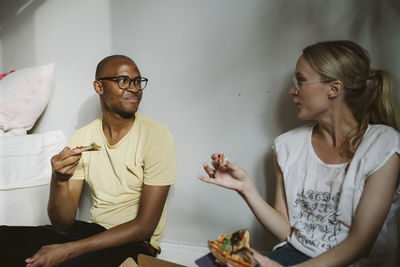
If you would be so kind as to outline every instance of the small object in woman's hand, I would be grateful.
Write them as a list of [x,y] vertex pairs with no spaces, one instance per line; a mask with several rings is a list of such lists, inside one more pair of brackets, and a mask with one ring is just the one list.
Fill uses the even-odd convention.
[[97,151],[101,149],[101,146],[99,146],[94,142],[89,145],[87,146],[78,146],[74,149],[79,149],[81,153],[82,152],[93,151]]
[[221,164],[225,165],[227,163],[228,157],[224,154],[218,154],[218,158],[220,159]]

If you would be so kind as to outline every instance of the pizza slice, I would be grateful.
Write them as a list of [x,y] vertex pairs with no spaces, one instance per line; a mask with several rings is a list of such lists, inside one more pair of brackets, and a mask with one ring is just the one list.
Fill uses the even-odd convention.
[[78,146],[74,149],[79,149],[81,153],[82,152],[91,151],[96,151],[100,150],[101,146],[99,146],[94,142],[89,145],[87,146]]
[[254,260],[252,254],[250,250],[249,237],[249,231],[242,229],[227,235],[220,235],[217,240],[212,241],[208,241],[208,246],[212,254],[220,261],[225,264],[229,263],[231,265],[235,267],[254,267]]

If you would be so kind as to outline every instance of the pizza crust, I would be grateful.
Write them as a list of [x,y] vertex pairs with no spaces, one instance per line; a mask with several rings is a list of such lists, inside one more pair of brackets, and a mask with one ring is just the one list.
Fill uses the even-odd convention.
[[[229,263],[231,265],[235,267],[254,267],[254,260],[251,251],[249,250],[250,246],[249,241],[249,234],[247,230],[240,230],[229,235],[220,235],[218,239],[213,241],[208,241],[208,246],[213,256],[221,262],[225,264]],[[223,251],[221,249],[223,246],[224,239],[228,238],[230,242],[233,235],[239,231],[243,231],[243,237],[239,241],[232,245],[230,249]]]

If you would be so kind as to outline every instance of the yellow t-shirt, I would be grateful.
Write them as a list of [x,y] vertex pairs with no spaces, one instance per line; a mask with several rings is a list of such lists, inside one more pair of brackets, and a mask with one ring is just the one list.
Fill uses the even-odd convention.
[[[173,134],[165,127],[144,116],[137,112],[133,126],[125,136],[115,145],[109,145],[102,128],[102,118],[97,119],[74,133],[67,144],[71,148],[88,145],[94,142],[102,148],[98,151],[84,152],[78,165],[71,179],[84,179],[90,187],[93,203],[90,214],[90,221],[98,224],[108,229],[136,218],[139,206],[142,184],[158,186],[169,185],[176,183],[176,154]],[[160,241],[166,222],[166,208],[164,207],[163,213],[150,241],[152,246],[159,249]]]

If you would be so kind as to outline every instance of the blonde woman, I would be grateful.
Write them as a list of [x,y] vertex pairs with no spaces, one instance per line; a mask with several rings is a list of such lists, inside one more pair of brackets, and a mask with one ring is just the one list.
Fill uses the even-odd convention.
[[387,215],[394,213],[392,204],[399,197],[400,147],[400,127],[398,110],[395,105],[390,76],[386,71],[371,69],[368,53],[356,43],[348,41],[329,41],[315,44],[305,48],[297,63],[292,85],[289,91],[298,110],[298,118],[302,120],[311,120],[315,122],[287,132],[276,138],[273,145],[276,167],[276,189],[274,206],[270,206],[260,195],[248,174],[238,166],[228,161],[224,163],[220,154],[212,154],[212,168],[204,162],[204,168],[209,177],[199,176],[202,181],[235,190],[242,196],[261,224],[281,241],[267,258],[254,251],[254,257],[261,266],[346,266],[353,264],[379,266],[396,266],[395,254],[398,250],[398,236],[395,217]]

